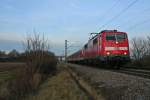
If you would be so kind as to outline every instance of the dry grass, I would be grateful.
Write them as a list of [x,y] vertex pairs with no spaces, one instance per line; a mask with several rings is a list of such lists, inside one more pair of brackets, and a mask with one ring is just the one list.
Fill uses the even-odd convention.
[[25,66],[25,63],[21,63],[11,62],[2,62],[4,63],[0,62],[0,72],[7,71],[12,71],[14,69]]
[[25,63],[10,63],[6,62],[8,63],[4,62],[6,63],[0,63],[0,84],[2,81],[6,81],[11,79],[14,78],[15,75],[17,71],[18,70],[24,67],[25,65]]
[[[80,89],[67,71],[62,68],[59,67],[57,72],[56,75],[50,75],[47,80],[43,83],[42,83],[38,89],[38,91],[36,91],[33,93],[28,95],[27,93],[25,100],[88,100],[88,98],[85,93],[81,90]],[[25,89],[23,87],[25,83],[15,83],[16,85],[16,87],[13,83],[11,88],[7,87],[11,84],[10,83],[11,80],[15,82],[23,82],[25,81],[20,81],[20,77],[19,80],[15,81],[14,80],[18,77],[20,69],[24,69],[25,64],[21,63],[0,63],[0,100],[17,100],[20,96],[19,97],[15,94],[17,94],[21,95],[22,93],[25,94],[22,91]],[[35,74],[35,80],[32,82],[36,82],[34,85],[36,86],[37,81],[39,81],[39,74]],[[21,89],[18,94],[18,88],[19,90]],[[17,75],[17,77],[16,78],[16,73]],[[18,99],[21,100],[21,99],[22,98]],[[27,79],[22,79],[25,80]],[[19,86],[20,85],[22,86]]]
[[62,71],[58,71],[60,72],[56,74],[57,75],[49,78],[48,79],[44,84],[41,85],[41,86],[38,93],[34,95],[30,95],[29,98],[25,99],[26,100],[88,100],[88,98],[84,93],[84,92],[80,90],[76,83],[72,79],[68,72],[64,70],[60,70]]
[[8,85],[11,80],[15,79],[18,71],[22,68],[24,68],[25,64],[26,63],[10,63],[6,62],[4,63],[0,63],[0,100],[2,100],[7,96],[11,94],[9,94]]

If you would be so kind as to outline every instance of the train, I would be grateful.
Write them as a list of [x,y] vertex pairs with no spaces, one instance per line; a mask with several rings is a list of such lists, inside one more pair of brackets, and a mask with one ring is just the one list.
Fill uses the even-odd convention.
[[128,62],[130,61],[130,57],[129,46],[128,36],[126,32],[122,32],[117,30],[104,30],[98,33],[90,39],[88,41],[83,47],[83,48],[74,53],[67,57],[67,61],[71,63],[75,63],[92,64],[107,64],[112,66],[118,69],[123,65]]

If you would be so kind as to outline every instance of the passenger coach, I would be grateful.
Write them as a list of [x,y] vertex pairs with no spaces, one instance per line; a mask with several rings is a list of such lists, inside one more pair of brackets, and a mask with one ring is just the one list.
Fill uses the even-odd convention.
[[129,61],[130,61],[129,50],[129,44],[128,40],[127,33],[123,32],[120,32],[116,30],[105,30],[103,31],[102,31],[89,40],[87,44],[85,44],[83,48],[75,53],[69,56],[68,59],[69,62],[86,63],[107,63],[113,65],[120,64],[120,65],[125,63]]

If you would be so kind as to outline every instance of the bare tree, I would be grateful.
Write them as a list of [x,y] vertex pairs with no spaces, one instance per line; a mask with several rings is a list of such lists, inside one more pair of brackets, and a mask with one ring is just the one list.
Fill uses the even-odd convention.
[[[25,53],[21,54],[21,55],[24,60],[22,61],[26,61],[26,62],[25,66],[20,68],[16,70],[15,78],[13,80],[9,80],[12,81],[8,85],[7,87],[9,88],[8,93],[10,96],[5,95],[10,99],[14,99],[19,100],[26,96],[26,94],[32,92],[33,90],[37,90],[37,89],[42,81],[47,78],[48,74],[52,74],[50,72],[53,72],[57,70],[52,69],[57,67],[55,66],[57,63],[55,59],[56,59],[54,54],[48,51],[49,50],[49,46],[48,41],[44,38],[44,34],[43,36],[39,36],[41,35],[35,33],[33,36],[28,36],[25,40],[23,44],[25,51]],[[49,73],[45,73],[48,71]]]
[[6,55],[5,51],[0,51],[0,57],[2,57],[6,56]]
[[19,56],[19,52],[16,50],[14,49],[8,53],[8,56],[11,57],[18,57]]
[[39,34],[35,33],[34,34],[33,36],[28,36],[25,41],[24,44],[25,53],[27,64],[28,69],[31,74],[34,75],[32,74],[37,73],[39,72],[42,65],[45,59],[45,52],[48,52],[49,48],[49,46],[48,42],[45,38],[43,34],[42,38]]
[[143,56],[147,55],[148,51],[147,45],[147,41],[145,39],[141,38],[133,38],[131,42],[132,47],[131,50],[131,54],[133,58],[134,59],[140,61],[141,60]]

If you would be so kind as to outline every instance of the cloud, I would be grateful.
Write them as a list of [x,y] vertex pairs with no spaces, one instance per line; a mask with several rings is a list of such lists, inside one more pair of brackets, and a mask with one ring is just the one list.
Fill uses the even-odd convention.
[[11,50],[15,49],[21,52],[22,50],[23,52],[23,47],[21,42],[8,40],[0,40],[0,46],[1,50],[7,51],[11,51]]
[[26,37],[22,34],[17,33],[19,34],[16,33],[10,33],[12,32],[8,33],[2,33],[1,31],[0,36],[0,40],[3,41],[7,41],[5,40],[10,41],[15,41],[19,42],[24,40],[25,38]]

